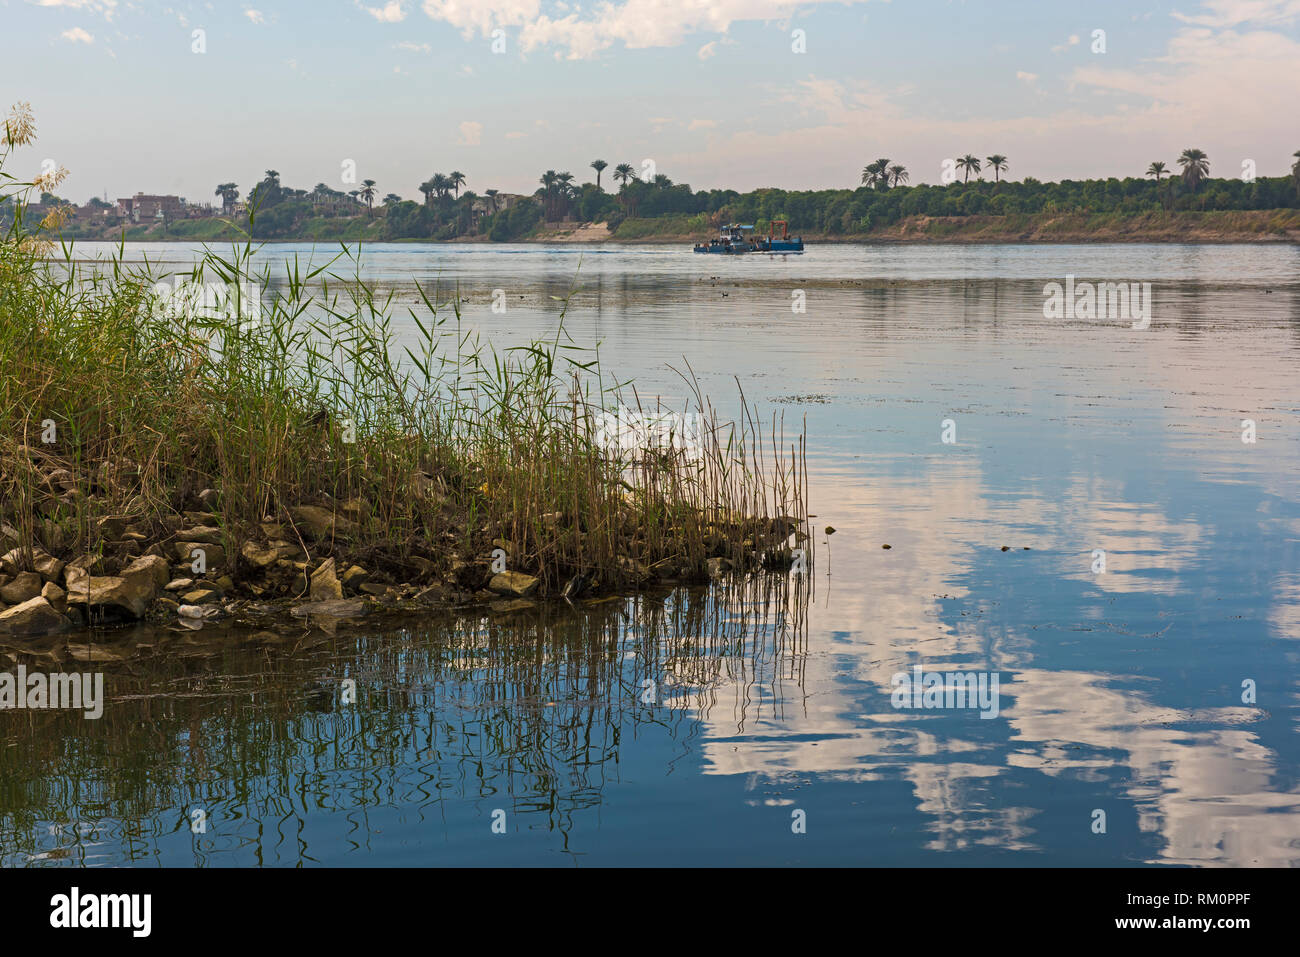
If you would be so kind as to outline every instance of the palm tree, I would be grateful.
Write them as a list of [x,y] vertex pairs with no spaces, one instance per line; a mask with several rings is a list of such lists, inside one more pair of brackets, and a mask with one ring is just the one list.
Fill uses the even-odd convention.
[[372,179],[365,179],[359,192],[362,199],[366,202],[368,210],[368,216],[373,216],[373,201],[376,194],[375,186],[377,182]]
[[1154,176],[1157,184],[1159,184],[1161,176],[1168,171],[1165,163],[1161,161],[1154,161],[1149,166],[1145,175],[1150,176]]
[[449,188],[454,190],[457,200],[459,197],[459,190],[460,186],[464,185],[466,181],[464,174],[458,171],[454,171],[446,178],[449,184]]
[[556,175],[556,198],[557,204],[561,209],[561,218],[568,213],[569,202],[575,196],[577,191],[574,185],[574,175],[566,171]]
[[883,184],[888,187],[887,174],[890,161],[885,157],[865,166],[862,172],[861,184],[878,188]]
[[989,165],[995,172],[995,184],[1000,181],[999,172],[1007,170],[1008,166],[1006,157],[1000,154],[994,154],[986,158]]
[[673,186],[672,180],[664,174],[656,174],[652,181],[654,186],[663,189],[667,189]]
[[434,189],[434,185],[432,179],[424,181],[417,189],[424,194],[426,207],[432,206],[432,194]]
[[1201,181],[1208,177],[1210,167],[1207,155],[1201,150],[1193,148],[1184,149],[1178,160],[1179,165],[1183,167],[1182,176],[1183,180],[1194,192]]
[[493,212],[496,212],[496,197],[499,191],[493,188],[485,190],[485,193],[489,200]]
[[908,181],[909,175],[905,167],[898,165],[892,165],[888,170],[889,181],[891,186],[897,186]]
[[394,205],[398,203],[402,202],[402,197],[397,194],[391,192],[385,196],[382,203],[386,206]]
[[608,165],[608,163],[602,159],[596,159],[589,164],[597,173],[596,185],[598,190],[601,188],[600,183],[601,173]]
[[1292,167],[1292,173],[1297,187],[1297,191],[1300,192],[1300,150],[1299,150],[1292,154],[1296,158],[1296,162]]
[[265,170],[265,175],[266,181],[275,186],[279,186],[279,180],[280,174],[275,170]]
[[621,163],[616,166],[613,175],[614,179],[621,182],[625,188],[627,183],[635,177],[635,169],[631,164],[625,163]]
[[970,154],[967,154],[956,161],[956,167],[964,168],[965,172],[964,182],[968,182],[970,174],[973,172],[977,174],[981,171],[981,164],[978,158]]
[[558,174],[553,170],[548,170],[538,179],[543,188],[543,204],[547,219],[554,219],[553,213],[554,209],[554,195],[558,181]]
[[239,192],[235,183],[229,182],[217,185],[214,195],[221,195],[223,202],[223,212],[228,212],[238,198]]
[[451,188],[450,180],[445,174],[437,173],[431,178],[430,183],[436,198],[442,199]]

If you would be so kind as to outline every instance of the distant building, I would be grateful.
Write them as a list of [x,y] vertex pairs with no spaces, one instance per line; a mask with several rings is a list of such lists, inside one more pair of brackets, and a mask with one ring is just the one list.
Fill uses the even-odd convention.
[[509,209],[520,200],[526,198],[523,194],[497,193],[494,197],[482,196],[475,199],[472,207],[475,213],[488,214]]
[[186,201],[180,197],[172,195],[149,195],[138,193],[132,198],[117,199],[117,207],[120,215],[134,223],[147,223],[165,219],[172,220],[188,217]]

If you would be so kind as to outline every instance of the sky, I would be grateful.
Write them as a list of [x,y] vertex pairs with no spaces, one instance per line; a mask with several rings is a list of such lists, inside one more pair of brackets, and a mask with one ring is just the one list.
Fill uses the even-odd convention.
[[1010,178],[1058,179],[1140,175],[1157,159],[1171,167],[1188,146],[1206,150],[1215,176],[1238,176],[1249,160],[1261,176],[1286,174],[1300,143],[1300,0],[1090,0],[604,0],[595,4],[523,0],[270,0],[189,3],[140,0],[0,0],[0,108],[28,100],[37,118],[39,142],[16,155],[10,173],[34,175],[48,159],[72,171],[58,193],[78,201],[153,192],[211,202],[216,184],[234,180],[244,193],[272,167],[289,186],[349,189],[349,171],[377,181],[379,193],[419,199],[418,184],[437,172],[462,171],[469,189],[532,193],[544,169],[573,171],[579,182],[594,179],[590,161],[627,162],[699,188],[840,188],[857,186],[863,166],[880,156],[907,167],[911,183],[940,183],[945,161],[964,154],[1008,156]]

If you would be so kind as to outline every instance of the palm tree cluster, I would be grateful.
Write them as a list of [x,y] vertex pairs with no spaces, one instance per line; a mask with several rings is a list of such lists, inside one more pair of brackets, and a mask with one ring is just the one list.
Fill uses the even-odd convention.
[[540,178],[542,189],[537,193],[542,200],[546,219],[552,221],[561,219],[567,213],[571,203],[580,196],[580,190],[574,183],[574,175],[567,171],[558,173],[554,170],[547,170]]
[[879,189],[886,189],[892,186],[897,186],[907,182],[909,175],[905,167],[898,165],[891,165],[891,161],[887,158],[880,158],[864,167],[862,173],[861,184]]
[[426,206],[432,206],[435,200],[442,200],[452,193],[458,200],[460,187],[464,185],[466,181],[465,175],[457,170],[449,174],[435,173],[431,178],[420,184],[419,191],[424,194]]

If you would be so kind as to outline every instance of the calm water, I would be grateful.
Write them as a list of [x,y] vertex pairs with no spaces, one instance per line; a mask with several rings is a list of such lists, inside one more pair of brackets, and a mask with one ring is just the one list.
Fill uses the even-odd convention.
[[[811,580],[657,594],[511,618],[378,621],[278,637],[216,630],[143,636],[154,649],[106,667],[109,704],[101,721],[63,713],[0,713],[0,862],[10,865],[869,864],[885,865],[1086,864],[1292,865],[1300,861],[1300,493],[1300,248],[1279,246],[821,247],[791,259],[700,257],[676,247],[594,247],[368,246],[362,275],[416,309],[415,281],[462,299],[462,321],[501,348],[555,331],[561,296],[577,281],[565,328],[646,394],[683,406],[685,361],[724,410],[742,387],[765,411],[807,423],[818,546]],[[1121,320],[1045,320],[1042,286],[1065,279],[1152,282],[1155,316],[1146,331]],[[894,708],[891,679],[913,668],[998,675],[997,716],[966,708]],[[191,251],[175,245],[131,249],[180,265]],[[335,688],[343,677],[356,681],[358,702],[340,705]],[[308,246],[275,246],[265,257],[313,256]],[[205,809],[207,832],[191,833],[190,812]],[[488,309],[494,289],[505,293],[505,315]],[[1257,442],[1243,443],[1243,419],[1255,421]]]

